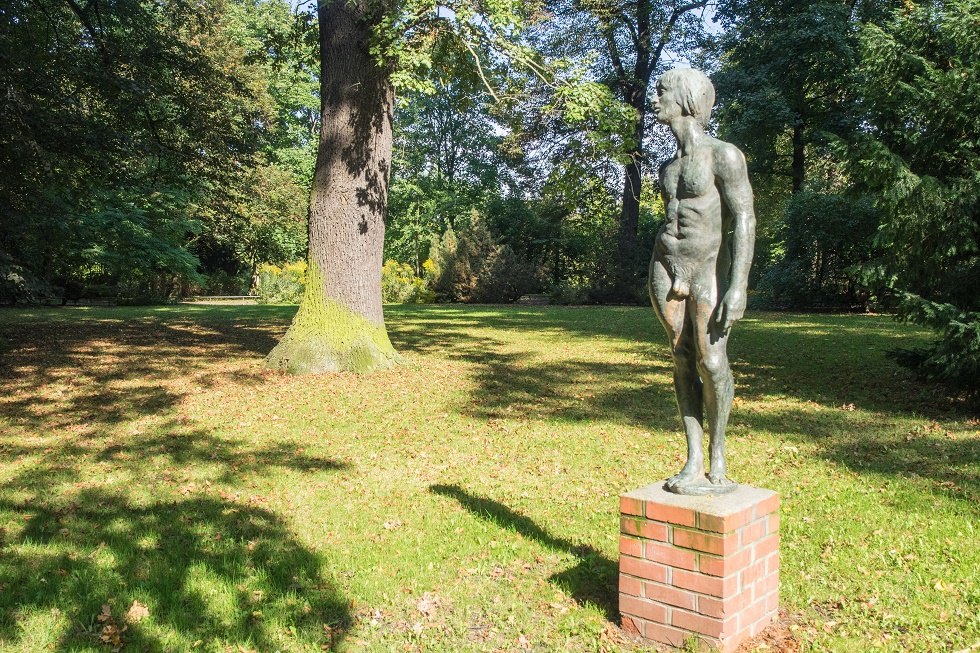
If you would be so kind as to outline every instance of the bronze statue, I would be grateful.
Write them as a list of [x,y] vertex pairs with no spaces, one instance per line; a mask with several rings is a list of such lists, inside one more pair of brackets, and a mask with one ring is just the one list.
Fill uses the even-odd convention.
[[[649,273],[649,289],[653,306],[669,337],[672,348],[675,392],[688,444],[688,459],[682,470],[667,481],[664,489],[681,495],[719,494],[735,490],[736,484],[727,478],[724,436],[735,392],[726,349],[731,325],[743,316],[755,235],[754,201],[743,154],[734,146],[704,133],[714,102],[714,89],[708,77],[694,69],[676,69],[667,72],[658,80],[654,109],[658,121],[669,126],[678,143],[677,153],[660,168],[659,176],[667,220],[657,237]],[[704,412],[709,426],[709,469],[706,475],[702,448]]]

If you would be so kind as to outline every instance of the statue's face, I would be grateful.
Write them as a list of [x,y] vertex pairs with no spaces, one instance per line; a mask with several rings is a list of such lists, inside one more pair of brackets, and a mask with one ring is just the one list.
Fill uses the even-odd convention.
[[682,108],[676,90],[664,85],[662,81],[658,81],[656,89],[656,95],[653,101],[654,112],[658,121],[662,123],[669,123],[674,119],[683,115]]

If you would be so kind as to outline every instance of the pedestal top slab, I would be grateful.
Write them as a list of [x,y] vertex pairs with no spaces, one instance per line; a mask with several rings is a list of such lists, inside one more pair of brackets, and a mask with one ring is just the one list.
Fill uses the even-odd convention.
[[659,481],[621,495],[623,499],[632,499],[680,509],[720,518],[731,517],[745,512],[763,503],[774,508],[778,505],[779,495],[774,491],[740,484],[734,492],[710,496],[694,496],[675,494],[664,489],[664,481]]

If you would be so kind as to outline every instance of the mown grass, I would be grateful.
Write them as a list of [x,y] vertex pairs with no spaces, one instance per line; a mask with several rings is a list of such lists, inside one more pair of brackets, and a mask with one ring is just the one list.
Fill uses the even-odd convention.
[[[306,651],[323,650],[378,651],[644,651],[616,628],[618,494],[669,476],[681,466],[684,451],[674,407],[669,355],[651,311],[638,308],[525,308],[430,306],[388,308],[389,332],[410,365],[370,376],[289,377],[265,372],[260,365],[296,309],[288,307],[204,307],[0,310],[0,651]],[[731,475],[739,481],[775,489],[783,495],[781,599],[792,638],[803,650],[939,651],[964,649],[980,641],[980,548],[977,544],[980,491],[980,432],[969,410],[916,381],[884,356],[887,349],[920,343],[926,334],[882,317],[753,314],[737,326],[730,348],[739,389],[729,437]]]

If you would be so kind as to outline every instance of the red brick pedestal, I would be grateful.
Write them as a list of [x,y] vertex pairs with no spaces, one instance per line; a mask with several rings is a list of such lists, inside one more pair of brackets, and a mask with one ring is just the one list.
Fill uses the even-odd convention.
[[624,629],[649,639],[679,647],[692,636],[726,653],[735,650],[741,642],[761,632],[776,617],[778,605],[779,543],[779,496],[774,492],[742,485],[730,494],[711,497],[681,496],[664,491],[660,482],[621,496],[621,519],[619,605]]

